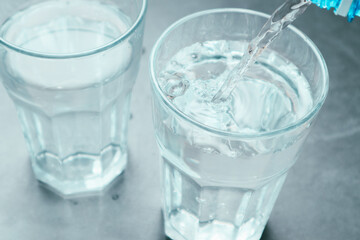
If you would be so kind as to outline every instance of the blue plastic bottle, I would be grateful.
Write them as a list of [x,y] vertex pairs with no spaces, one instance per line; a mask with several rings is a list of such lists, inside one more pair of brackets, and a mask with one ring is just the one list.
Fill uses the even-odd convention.
[[360,0],[311,0],[312,2],[320,7],[329,9],[334,8],[334,10],[335,14],[343,16],[347,16],[348,20],[348,21],[352,21],[355,16],[360,16]]

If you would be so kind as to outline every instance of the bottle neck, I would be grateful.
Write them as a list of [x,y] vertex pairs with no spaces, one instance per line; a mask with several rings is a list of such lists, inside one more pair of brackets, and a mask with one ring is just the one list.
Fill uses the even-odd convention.
[[341,0],[340,4],[336,10],[335,9],[335,14],[339,15],[344,17],[347,16],[350,10],[351,6],[353,2],[353,0]]
[[347,16],[349,22],[352,21],[355,16],[360,16],[360,0],[309,0],[313,3],[322,8],[327,8],[329,11],[331,8],[335,8],[334,9],[335,14],[345,17]]

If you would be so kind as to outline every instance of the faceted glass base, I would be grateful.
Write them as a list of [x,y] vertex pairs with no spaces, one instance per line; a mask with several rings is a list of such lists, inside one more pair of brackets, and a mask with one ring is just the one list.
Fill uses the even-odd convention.
[[273,177],[267,181],[257,185],[236,187],[222,185],[224,186],[205,185],[178,168],[164,158],[163,159],[163,189],[165,198],[164,203],[165,232],[171,238],[175,240],[259,240],[261,236],[277,197],[286,178],[286,173]]
[[91,195],[97,194],[106,189],[109,184],[123,172],[127,164],[127,153],[121,153],[120,148],[111,146],[105,150],[106,154],[101,154],[102,157],[98,157],[82,153],[74,155],[59,163],[53,159],[49,158],[49,154],[42,154],[43,156],[47,155],[45,162],[43,157],[40,161],[33,161],[33,170],[37,179],[48,188],[64,198],[68,198]]

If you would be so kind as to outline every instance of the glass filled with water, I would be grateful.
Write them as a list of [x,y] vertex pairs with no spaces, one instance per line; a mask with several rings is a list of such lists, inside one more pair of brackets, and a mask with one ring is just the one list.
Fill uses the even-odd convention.
[[31,158],[32,167],[37,179],[44,183],[62,195],[67,196],[97,192],[102,190],[124,170],[127,162],[127,128],[129,116],[129,107],[132,89],[137,75],[141,53],[146,0],[107,1],[97,0],[61,0],[35,1],[17,0],[5,2],[2,6],[0,17],[0,75],[4,86],[15,104]]
[[259,240],[288,172],[298,158],[300,150],[313,122],[325,99],[328,88],[328,74],[325,62],[319,51],[310,39],[294,27],[286,28],[279,36],[258,58],[239,81],[235,88],[227,98],[220,101],[212,101],[234,68],[239,63],[247,50],[249,42],[256,36],[269,16],[258,12],[240,9],[217,9],[194,14],[180,20],[167,29],[155,45],[151,57],[151,70],[154,108],[153,115],[157,142],[160,150],[162,165],[163,212],[165,223],[165,232],[171,238],[177,240],[230,240]]

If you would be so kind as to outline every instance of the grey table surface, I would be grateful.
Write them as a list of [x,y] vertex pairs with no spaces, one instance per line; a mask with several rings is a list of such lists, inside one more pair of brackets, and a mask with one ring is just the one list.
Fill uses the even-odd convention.
[[[39,186],[31,170],[28,155],[14,107],[2,86],[0,90],[0,240],[28,239],[33,240],[66,239],[84,239],[91,240],[100,239],[159,240],[166,239],[163,232],[160,197],[160,185],[158,152],[155,141],[151,115],[151,99],[148,69],[148,60],[151,49],[159,35],[174,21],[193,12],[207,9],[223,7],[234,7],[247,8],[270,13],[283,1],[281,0],[149,0],[143,55],[140,71],[132,101],[132,117],[129,128],[129,164],[125,174],[100,196],[66,200]],[[291,171],[275,206],[261,240],[301,240],[308,239],[315,240],[360,239],[360,48],[360,21],[357,20],[350,24],[345,19],[313,6],[294,23],[317,44],[327,62],[330,74],[330,89],[328,97],[315,126],[305,145],[300,159]]]

